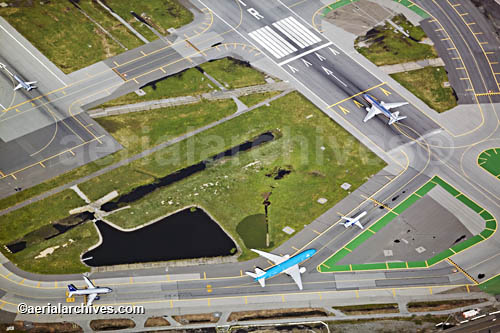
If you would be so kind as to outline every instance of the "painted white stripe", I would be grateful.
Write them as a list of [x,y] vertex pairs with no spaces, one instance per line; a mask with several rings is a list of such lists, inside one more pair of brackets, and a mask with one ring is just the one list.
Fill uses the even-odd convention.
[[0,106],[5,110],[6,109],[1,103]]
[[282,24],[293,34],[297,37],[295,38],[301,38],[307,46],[314,44],[314,40],[312,39],[308,36],[301,30],[297,29],[293,26],[293,23],[289,22],[288,19],[284,19],[283,21],[282,19]]
[[283,57],[285,55],[283,54],[277,50],[275,50],[272,46],[267,44],[267,40],[266,42],[256,31],[249,33],[249,36],[256,41],[269,52],[276,58],[279,59]]
[[65,86],[67,84],[54,73],[39,59],[31,52],[20,42],[2,26],[0,24],[0,28],[3,30],[13,39],[35,59],[49,72],[60,82]]
[[279,21],[274,23],[273,22],[273,26],[295,43],[301,48],[305,48],[306,46],[303,40],[300,40],[291,35],[286,28],[286,26],[284,29],[284,26],[281,21]]
[[315,48],[302,53],[284,61],[280,63],[277,64],[280,66],[282,66],[290,62],[300,58],[313,52],[315,52],[323,48],[333,44],[331,41],[327,43],[326,43]]
[[320,38],[319,38],[308,29],[300,23],[293,17],[290,17],[285,20],[287,20],[294,25],[292,26],[296,28],[304,34],[309,36],[314,42],[315,43],[320,41]]
[[287,52],[287,54],[297,51],[297,49],[280,36],[273,30],[268,26],[263,27],[263,34],[267,34],[269,37],[271,39],[279,46]]
[[287,21],[286,20],[281,20],[281,24],[291,33],[295,36],[295,38],[302,40],[303,43],[307,46],[312,44],[312,40],[311,40],[302,33],[302,32],[292,28],[292,24]]

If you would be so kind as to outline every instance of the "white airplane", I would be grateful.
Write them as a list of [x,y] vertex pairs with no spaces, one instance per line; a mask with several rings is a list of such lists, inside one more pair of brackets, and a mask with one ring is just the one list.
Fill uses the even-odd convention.
[[27,82],[24,81],[16,75],[14,74],[13,76],[15,80],[19,83],[14,89],[14,91],[19,90],[17,89],[23,88],[27,91],[29,91],[38,87],[33,84],[37,83],[37,81]]
[[280,256],[253,249],[250,250],[272,261],[276,265],[265,271],[259,268],[255,268],[255,273],[251,272],[246,272],[246,274],[254,278],[254,280],[259,282],[262,287],[265,287],[265,280],[283,272],[291,276],[294,281],[298,286],[301,291],[303,288],[300,274],[306,271],[306,267],[299,267],[299,264],[309,258],[316,253],[316,249],[308,249],[292,257],[288,255]]
[[409,104],[407,102],[393,103],[377,102],[373,97],[368,94],[363,94],[363,98],[370,104],[370,107],[365,107],[368,112],[363,121],[366,122],[374,117],[375,115],[383,113],[389,120],[388,124],[391,125],[396,122],[403,119],[408,118],[405,116],[399,116],[399,111],[392,113],[388,110],[398,107]]
[[84,275],[83,276],[84,281],[87,285],[87,289],[80,289],[76,288],[73,284],[68,285],[69,293],[68,297],[72,297],[74,295],[88,295],[87,306],[91,306],[94,300],[98,300],[99,298],[98,294],[106,294],[112,292],[112,289],[107,287],[95,287],[93,283]]
[[353,225],[353,224],[357,226],[361,229],[364,229],[362,225],[359,220],[368,213],[365,211],[363,211],[363,212],[356,216],[357,217],[352,218],[344,216],[340,217],[343,219],[347,220],[347,222],[341,224],[345,226],[345,228],[347,228]]

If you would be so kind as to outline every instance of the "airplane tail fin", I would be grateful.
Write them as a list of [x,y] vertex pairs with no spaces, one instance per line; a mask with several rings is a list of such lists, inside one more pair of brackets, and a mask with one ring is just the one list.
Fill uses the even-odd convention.
[[262,287],[265,287],[265,278],[259,279],[258,278],[265,274],[265,273],[266,272],[259,268],[256,268],[255,271],[255,273],[246,271],[245,273],[258,281]]
[[77,291],[77,288],[72,284],[70,284],[66,287],[68,287],[69,293],[69,297],[72,297],[73,293]]

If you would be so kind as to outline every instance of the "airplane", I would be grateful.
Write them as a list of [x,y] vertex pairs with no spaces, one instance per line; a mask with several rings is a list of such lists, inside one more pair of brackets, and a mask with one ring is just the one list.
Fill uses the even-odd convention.
[[299,267],[299,264],[312,256],[316,253],[316,249],[308,249],[292,257],[288,255],[280,256],[254,249],[250,249],[254,252],[270,260],[276,264],[266,271],[259,268],[255,268],[255,273],[251,272],[246,272],[246,274],[254,278],[254,280],[259,282],[262,287],[265,287],[265,280],[283,272],[291,276],[294,281],[298,286],[301,291],[303,288],[300,274],[306,271],[306,267]]
[[370,107],[365,107],[368,113],[362,122],[366,122],[371,119],[376,115],[382,113],[389,118],[388,124],[391,125],[396,122],[403,119],[408,118],[405,116],[399,116],[399,111],[392,113],[388,110],[408,104],[408,102],[393,103],[377,102],[373,97],[368,94],[363,94],[363,98],[370,104]]
[[364,211],[358,215],[354,218],[343,216],[340,218],[347,220],[347,222],[341,224],[345,226],[345,228],[347,228],[353,225],[353,224],[357,226],[362,229],[364,229],[362,225],[359,220],[368,213],[365,211]]
[[37,83],[37,81],[27,82],[24,81],[15,74],[13,76],[15,80],[19,83],[14,89],[14,91],[19,90],[17,89],[23,88],[27,91],[29,91],[38,87],[33,84]]
[[88,295],[88,298],[86,306],[91,306],[94,300],[98,300],[99,298],[98,294],[106,294],[112,292],[112,289],[107,287],[95,287],[93,283],[89,280],[87,276],[83,275],[84,280],[87,285],[87,289],[80,289],[76,288],[73,284],[68,285],[69,293],[68,297],[72,297],[74,295]]

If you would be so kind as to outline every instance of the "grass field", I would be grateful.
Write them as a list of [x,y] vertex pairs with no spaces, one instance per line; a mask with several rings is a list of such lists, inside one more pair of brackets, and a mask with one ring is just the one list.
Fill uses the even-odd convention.
[[281,93],[282,92],[277,91],[273,91],[271,92],[259,93],[242,96],[238,97],[240,101],[244,103],[247,107],[250,107],[259,103],[265,100],[277,95]]
[[[399,15],[392,19],[396,23],[408,30],[411,37],[416,40],[413,40],[404,36],[400,33],[395,33],[393,27],[388,23],[381,27],[371,30],[373,33],[363,37],[359,37],[355,42],[356,50],[378,66],[396,64],[437,57],[437,53],[432,46],[418,42],[426,36],[422,29],[414,26],[401,15]],[[370,46],[358,46],[362,42]]]
[[417,70],[392,74],[390,75],[392,77],[417,97],[423,101],[430,107],[440,113],[457,106],[457,101],[452,89],[448,87],[443,87],[443,83],[448,81],[448,77],[444,67],[427,67]]
[[492,148],[481,153],[478,158],[478,164],[487,171],[495,177],[500,178],[500,148]]
[[[100,107],[105,107],[135,103],[145,101],[162,99],[181,96],[193,95],[197,95],[218,89],[217,87],[203,75],[200,71],[195,68],[191,68],[179,73],[168,77],[153,84],[148,85],[143,88],[147,95],[139,96],[133,92],[120,97],[114,100],[105,103]],[[200,67],[223,84],[227,84],[228,89],[261,84],[265,84],[265,74],[245,65],[247,64],[231,58],[225,58],[200,65]]]
[[[270,213],[270,237],[276,247],[289,237],[281,229],[288,225],[298,231],[303,228],[305,221],[311,221],[348,194],[339,185],[348,180],[356,188],[384,166],[383,162],[336,124],[328,119],[300,94],[293,93],[267,105],[147,157],[82,184],[80,188],[92,198],[96,198],[115,189],[122,193],[204,159],[267,131],[278,131],[280,137],[251,151],[215,163],[204,171],[165,188],[153,192],[137,202],[131,204],[132,208],[107,216],[111,221],[123,227],[128,228],[143,224],[149,220],[168,214],[182,207],[196,205],[204,208],[242,245],[241,239],[236,232],[236,227],[243,217],[263,213],[262,194],[272,190]],[[278,166],[291,165],[293,172],[280,180],[275,180],[264,175]],[[329,200],[328,205],[321,205],[316,202],[322,196]],[[242,259],[248,258],[246,248],[242,246],[245,254]],[[305,120],[308,114],[313,114],[312,118]]]
[[256,214],[249,216],[245,217],[242,221],[237,224],[236,230],[238,234],[241,238],[245,245],[248,249],[253,248],[266,248],[266,222],[264,214]]
[[133,11],[138,15],[145,14],[146,20],[157,30],[164,35],[168,34],[167,29],[173,27],[178,28],[189,23],[193,20],[193,16],[191,12],[184,7],[176,0],[158,0],[138,1],[106,0],[106,4],[131,25],[140,33],[150,41],[157,39],[156,35],[142,23],[137,21],[129,12]]
[[[106,34],[72,5],[69,1],[48,1],[6,0],[13,7],[0,8],[0,15],[6,19],[9,23],[64,72],[69,73],[125,51],[121,46]],[[182,6],[175,0],[156,0],[142,1],[138,0],[122,1],[107,0],[108,4],[113,5],[113,9],[121,14],[142,32],[152,39],[157,38],[150,30],[131,20],[130,9],[139,14],[144,12],[151,16],[157,27],[179,27],[190,22],[193,18],[191,12]],[[134,48],[143,44],[140,40],[123,25],[95,2],[90,0],[82,0],[77,3],[89,16],[105,28],[112,36],[129,49]]]
[[480,284],[479,287],[481,290],[490,294],[496,295],[500,294],[500,275],[497,275],[497,276],[485,282]]

